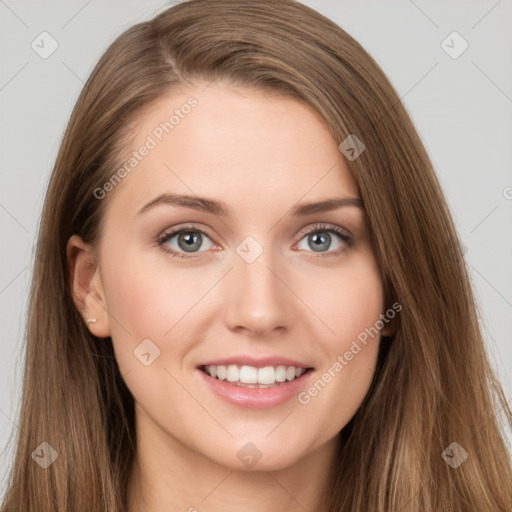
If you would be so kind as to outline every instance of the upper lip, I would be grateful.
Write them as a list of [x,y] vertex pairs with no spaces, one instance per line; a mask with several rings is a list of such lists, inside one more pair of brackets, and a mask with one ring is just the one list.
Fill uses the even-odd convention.
[[245,355],[238,356],[234,356],[218,359],[208,361],[198,365],[198,368],[213,365],[218,366],[220,365],[225,366],[230,365],[245,366],[243,365],[259,368],[270,366],[278,366],[282,365],[287,366],[292,366],[296,368],[302,368],[307,369],[312,367],[308,365],[289,358],[278,356],[272,356],[260,358],[255,358]]

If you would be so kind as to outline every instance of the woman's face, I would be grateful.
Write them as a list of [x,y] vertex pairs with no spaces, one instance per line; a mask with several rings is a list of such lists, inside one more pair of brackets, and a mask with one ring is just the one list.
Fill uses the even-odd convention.
[[[98,319],[89,329],[99,337],[111,336],[120,370],[135,399],[139,445],[162,455],[168,451],[204,456],[226,468],[281,469],[335,444],[337,433],[349,422],[367,394],[375,369],[381,332],[368,336],[384,312],[381,276],[371,244],[363,207],[356,201],[333,204],[342,198],[359,198],[358,187],[332,136],[313,111],[300,102],[258,91],[219,84],[173,92],[142,114],[132,149],[136,154],[112,186],[99,184],[109,200],[98,256],[98,269],[91,284],[98,290],[98,300],[87,300],[87,315]],[[227,376],[223,382],[202,371],[207,364],[214,375]],[[250,383],[252,387],[235,385],[237,379]],[[168,194],[168,200],[154,201]]]

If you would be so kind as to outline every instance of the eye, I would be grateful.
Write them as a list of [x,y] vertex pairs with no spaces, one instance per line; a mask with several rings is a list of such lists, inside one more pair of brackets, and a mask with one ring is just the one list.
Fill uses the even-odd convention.
[[[158,245],[167,253],[174,257],[185,258],[193,258],[198,257],[198,253],[205,252],[215,246],[206,232],[195,226],[186,226],[163,233],[157,240]],[[338,227],[334,225],[326,225],[322,224],[315,226],[304,234],[299,243],[297,244],[299,249],[315,253],[309,257],[332,256],[339,255],[352,245],[352,238]],[[203,247],[205,241],[208,241],[207,246]],[[200,250],[202,246],[204,250]]]
[[205,250],[212,249],[213,243],[204,231],[194,226],[187,226],[163,234],[157,241],[159,246],[161,246],[163,251],[168,253],[172,256],[184,258],[191,257],[196,257],[192,254],[199,252],[205,252],[199,250],[203,245],[205,240],[209,241]]
[[324,253],[328,253],[328,255],[338,255],[348,248],[352,243],[351,237],[345,233],[339,228],[333,225],[318,225],[308,231],[298,244],[299,249],[302,249],[308,251],[308,247],[318,254],[314,256],[320,256]]

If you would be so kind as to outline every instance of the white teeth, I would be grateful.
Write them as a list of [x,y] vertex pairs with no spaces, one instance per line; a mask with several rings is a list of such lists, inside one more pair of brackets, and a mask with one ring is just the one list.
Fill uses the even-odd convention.
[[271,384],[275,383],[275,371],[273,367],[271,366],[267,366],[269,367],[265,367],[258,369],[258,383],[261,384]]
[[286,372],[287,370],[285,366],[281,365],[279,366],[278,366],[275,372],[275,380],[278,382],[284,382],[286,379]]
[[241,385],[253,385],[248,387],[258,387],[258,385],[267,387],[275,384],[295,380],[307,371],[303,368],[296,368],[292,366],[287,367],[283,364],[276,367],[270,366],[259,368],[245,365],[239,366],[232,364],[227,366],[223,365],[210,365],[204,367],[204,371],[212,377]]
[[229,365],[227,368],[227,381],[232,382],[237,382],[239,379],[239,370],[237,366],[235,365]]
[[[216,368],[217,372],[217,378],[220,380],[224,380],[226,379],[227,371],[226,366],[216,366],[218,367],[213,366],[209,366],[208,369],[209,370],[212,368]],[[211,372],[210,374],[212,376],[213,376]]]
[[244,383],[251,384],[258,384],[258,371],[256,368],[248,366],[241,366],[239,374],[239,380]]

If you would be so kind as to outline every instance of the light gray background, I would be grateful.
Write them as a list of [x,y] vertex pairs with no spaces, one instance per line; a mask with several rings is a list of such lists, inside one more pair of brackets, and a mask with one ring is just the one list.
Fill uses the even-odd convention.
[[[444,189],[462,241],[467,248],[466,256],[481,309],[489,350],[508,397],[512,399],[512,133],[512,0],[394,0],[386,1],[310,0],[304,2],[332,19],[359,41],[377,61],[389,77],[405,103],[427,148]],[[1,111],[0,142],[0,316],[0,495],[13,447],[7,445],[9,436],[15,433],[22,378],[23,340],[28,293],[33,261],[33,249],[46,186],[70,112],[87,76],[110,42],[132,24],[148,19],[171,4],[162,1],[90,0],[58,1],[0,0],[0,105]],[[470,46],[457,60],[450,57],[440,45],[452,31],[458,31]],[[30,46],[43,31],[48,31],[60,46],[49,58],[43,60]],[[447,43],[458,50],[459,42]]]

